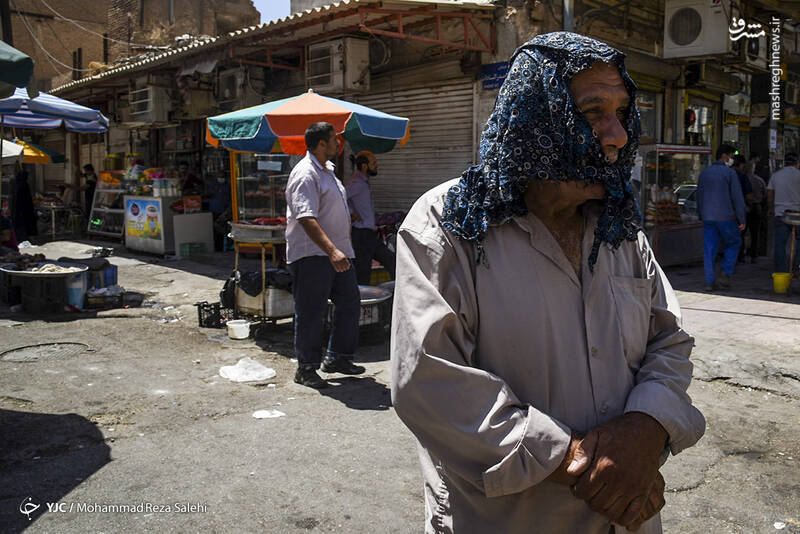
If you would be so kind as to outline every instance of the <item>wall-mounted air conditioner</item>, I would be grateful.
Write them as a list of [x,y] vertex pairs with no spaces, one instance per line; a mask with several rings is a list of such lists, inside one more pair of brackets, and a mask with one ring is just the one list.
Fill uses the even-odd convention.
[[743,65],[748,70],[754,72],[765,72],[768,70],[769,56],[769,50],[767,34],[753,38],[741,38],[740,57]]
[[217,106],[223,111],[231,111],[239,107],[244,81],[244,71],[241,69],[232,69],[219,72],[216,95],[217,99]]
[[331,92],[335,93],[350,92],[361,92],[369,89],[370,76],[369,67],[369,40],[347,37],[341,39],[308,45],[307,49],[306,70],[306,82],[308,87],[321,92]]
[[728,29],[732,14],[729,0],[666,0],[665,9],[663,58],[698,57],[719,54],[725,54],[731,51],[732,43]]
[[129,92],[129,111],[131,121],[139,123],[166,123],[169,119],[170,100],[168,91],[163,87],[149,84],[151,80],[146,77],[143,77],[138,79],[135,85]]

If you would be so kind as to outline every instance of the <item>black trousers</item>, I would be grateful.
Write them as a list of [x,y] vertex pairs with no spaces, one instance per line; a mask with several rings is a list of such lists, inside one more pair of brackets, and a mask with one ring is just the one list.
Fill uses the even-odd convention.
[[748,255],[754,260],[759,254],[759,245],[763,215],[761,204],[754,204],[747,216],[747,226],[745,232],[749,232],[750,236],[750,242],[748,250]]
[[357,280],[359,285],[368,285],[371,277],[371,268],[372,260],[375,259],[384,266],[389,272],[393,280],[395,277],[395,255],[386,245],[381,238],[380,234],[375,230],[353,227],[351,232],[352,240],[355,256],[355,264]]

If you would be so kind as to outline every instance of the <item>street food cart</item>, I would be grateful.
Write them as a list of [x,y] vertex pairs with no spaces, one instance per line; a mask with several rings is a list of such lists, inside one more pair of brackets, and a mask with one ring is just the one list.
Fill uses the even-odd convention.
[[236,309],[248,314],[259,310],[263,319],[273,320],[278,317],[294,315],[294,307],[290,292],[267,286],[266,250],[270,249],[273,267],[278,265],[285,240],[285,189],[290,170],[306,153],[304,134],[307,127],[322,120],[331,123],[341,140],[349,142],[353,151],[370,150],[375,153],[384,153],[404,144],[409,136],[409,119],[394,116],[353,103],[326,97],[310,91],[301,95],[209,118],[206,139],[213,146],[221,146],[230,150],[233,217],[231,234],[236,252],[236,271],[240,252],[258,250],[261,254],[261,275],[262,291],[255,301],[251,301],[237,290]]
[[696,210],[695,191],[700,172],[711,163],[711,148],[707,146],[654,144],[640,146],[640,153],[642,157],[641,182],[639,189],[640,199],[644,220],[644,227],[659,263],[664,266],[702,261],[703,255],[703,238],[702,225]]

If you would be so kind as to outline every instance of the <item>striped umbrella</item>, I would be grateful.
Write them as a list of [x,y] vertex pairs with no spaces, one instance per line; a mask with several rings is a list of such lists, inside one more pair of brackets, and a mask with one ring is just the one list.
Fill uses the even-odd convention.
[[404,144],[409,139],[409,119],[390,115],[358,104],[320,95],[310,90],[304,94],[208,118],[206,140],[215,147],[221,145],[229,150],[249,152],[282,152],[287,154],[302,155],[306,152],[304,132],[313,123],[323,121],[331,123],[337,132],[349,142],[354,153],[367,149],[375,153],[384,153]]

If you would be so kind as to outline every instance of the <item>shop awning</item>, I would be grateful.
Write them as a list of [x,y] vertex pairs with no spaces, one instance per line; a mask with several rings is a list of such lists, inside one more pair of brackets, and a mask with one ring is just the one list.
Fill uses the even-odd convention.
[[207,141],[215,146],[220,145],[231,150],[251,152],[269,152],[275,150],[289,154],[302,155],[306,152],[304,132],[313,123],[323,121],[331,123],[337,132],[349,142],[354,153],[365,150],[381,154],[405,143],[409,136],[409,119],[398,117],[354,103],[327,97],[310,91],[301,95],[259,105],[213,117],[208,118]]
[[21,155],[23,151],[23,147],[11,141],[6,140],[2,140],[0,146],[0,153],[2,153],[2,164],[9,164],[14,162]]
[[4,42],[0,41],[0,98],[8,97],[14,94],[16,88],[23,88],[28,87],[27,93],[35,97],[38,93],[32,83],[32,78],[34,66],[34,62],[32,58]]
[[64,155],[37,145],[17,139],[15,139],[13,143],[22,148],[23,156],[22,163],[37,163],[42,164],[63,163],[66,161]]

